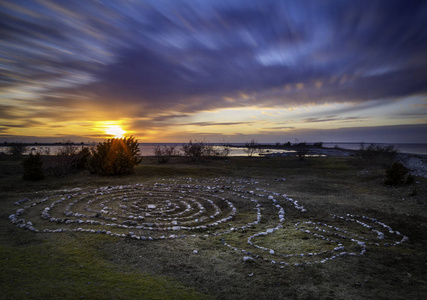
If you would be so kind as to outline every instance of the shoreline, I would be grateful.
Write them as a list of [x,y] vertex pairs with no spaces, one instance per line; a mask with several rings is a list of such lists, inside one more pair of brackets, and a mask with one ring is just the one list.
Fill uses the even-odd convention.
[[[352,153],[350,152],[358,151],[362,145],[392,146],[400,153],[414,155],[427,156],[427,143],[380,143],[338,142],[319,142],[313,143],[309,143],[299,143],[302,144],[306,144],[306,147],[314,154],[324,154],[328,156],[333,155],[346,156],[343,151]],[[12,143],[5,142],[0,144],[0,153],[5,152],[8,147],[15,144],[20,144],[23,146],[34,150],[38,148],[50,148],[54,149],[58,147],[68,146],[79,147],[86,147],[95,146],[97,142],[73,142],[69,143],[65,142],[45,143]],[[266,154],[270,154],[276,151],[295,151],[299,144],[293,144],[288,142],[283,144],[277,143],[264,143],[254,144],[255,148],[268,150]],[[199,142],[203,145],[217,147],[228,147],[234,149],[238,152],[248,147],[243,143],[219,143]],[[174,146],[178,148],[188,143],[139,143],[140,148],[144,156],[147,152],[146,149],[156,146]],[[240,156],[231,154],[230,156]],[[241,156],[246,156],[243,153]]]

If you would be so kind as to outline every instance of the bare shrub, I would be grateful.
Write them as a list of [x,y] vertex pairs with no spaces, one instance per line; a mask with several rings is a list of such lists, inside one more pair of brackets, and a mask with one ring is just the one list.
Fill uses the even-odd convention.
[[257,142],[253,139],[249,142],[246,142],[245,145],[245,149],[242,150],[248,155],[248,157],[252,157],[254,154],[258,152],[259,147]]
[[169,162],[170,158],[178,155],[178,151],[177,151],[175,146],[167,146],[163,145],[165,146],[155,146],[153,150],[154,151],[154,155],[157,159],[158,163],[165,163]]
[[228,157],[231,151],[231,146],[228,144],[222,144],[224,145],[217,146],[215,147],[216,153],[215,151],[215,156],[224,157]]
[[190,140],[188,144],[182,145],[181,150],[184,156],[191,158],[194,161],[199,161],[203,157],[226,157],[229,155],[231,146],[226,144],[222,145],[212,145],[207,142],[195,141]]
[[77,153],[78,149],[78,146],[73,143],[74,142],[67,140],[69,141],[65,141],[58,149],[56,155],[61,156],[71,156]]
[[364,143],[361,143],[360,149],[357,151],[357,155],[368,164],[373,164],[378,165],[389,166],[395,161],[398,151],[393,145],[385,145],[371,144],[366,148]]
[[195,161],[199,161],[203,155],[206,147],[206,145],[202,142],[195,141],[194,144],[191,139],[188,144],[186,144],[182,145],[181,149],[183,153],[184,156],[191,158],[191,160]]
[[77,146],[70,143],[59,148],[56,155],[52,156],[46,156],[43,158],[44,166],[44,170],[49,174],[59,177],[65,176],[67,174],[74,173],[81,170],[85,169],[87,164],[88,159],[90,155],[90,150],[88,147],[84,147],[79,151]]
[[7,153],[10,155],[17,157],[22,156],[24,152],[25,152],[29,149],[28,148],[25,144],[18,142],[14,143],[8,144],[8,148]]
[[51,148],[49,147],[40,147],[40,148],[36,150],[36,154],[43,155],[49,155],[47,156],[51,155]]

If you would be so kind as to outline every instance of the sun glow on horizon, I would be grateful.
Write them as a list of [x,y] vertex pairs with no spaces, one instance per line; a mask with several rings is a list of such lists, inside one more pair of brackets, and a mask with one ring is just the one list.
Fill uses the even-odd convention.
[[126,131],[122,129],[119,125],[107,125],[105,129],[105,133],[114,137],[115,138],[122,138]]

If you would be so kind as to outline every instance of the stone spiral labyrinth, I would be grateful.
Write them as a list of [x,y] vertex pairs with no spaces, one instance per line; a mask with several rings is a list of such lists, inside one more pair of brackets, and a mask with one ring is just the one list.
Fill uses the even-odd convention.
[[252,180],[222,179],[197,180],[189,179],[169,180],[158,183],[105,187],[90,191],[74,191],[39,199],[22,199],[14,204],[20,207],[9,218],[15,226],[39,233],[51,233],[70,232],[100,234],[146,241],[201,237],[218,237],[225,247],[242,255],[245,261],[263,261],[285,267],[323,263],[341,257],[363,255],[369,247],[394,246],[406,241],[407,237],[378,220],[372,217],[348,214],[344,216],[333,215],[329,220],[316,220],[314,216],[307,217],[308,212],[301,204],[286,195],[257,187],[259,182]]

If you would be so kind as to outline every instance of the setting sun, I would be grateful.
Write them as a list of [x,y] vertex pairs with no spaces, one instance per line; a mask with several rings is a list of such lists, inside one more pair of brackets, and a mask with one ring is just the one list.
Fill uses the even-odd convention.
[[105,129],[105,133],[114,137],[115,138],[122,138],[126,131],[121,128],[120,126],[116,125],[110,125]]

